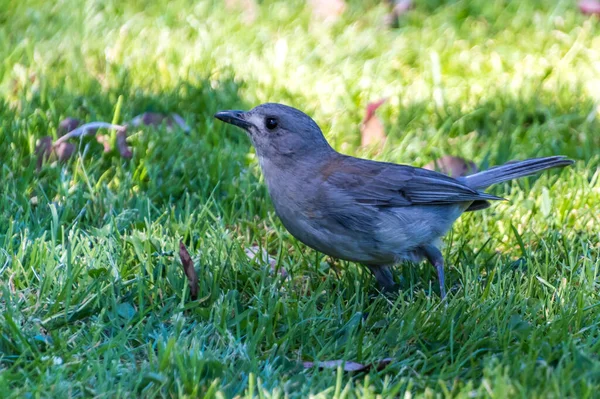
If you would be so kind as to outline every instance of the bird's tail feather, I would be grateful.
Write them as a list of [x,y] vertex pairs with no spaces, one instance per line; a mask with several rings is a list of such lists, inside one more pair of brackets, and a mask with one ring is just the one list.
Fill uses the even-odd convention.
[[464,183],[468,186],[475,189],[484,189],[492,185],[537,173],[544,170],[557,167],[564,167],[572,164],[575,162],[563,156],[551,156],[553,157],[536,158],[504,164],[475,174],[464,177]]

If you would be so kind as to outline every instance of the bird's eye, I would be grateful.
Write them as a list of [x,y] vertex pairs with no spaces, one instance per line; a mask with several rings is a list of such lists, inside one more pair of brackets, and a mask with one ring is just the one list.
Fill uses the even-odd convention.
[[265,124],[267,128],[267,129],[271,130],[275,129],[278,125],[278,123],[276,119],[271,117],[266,119]]

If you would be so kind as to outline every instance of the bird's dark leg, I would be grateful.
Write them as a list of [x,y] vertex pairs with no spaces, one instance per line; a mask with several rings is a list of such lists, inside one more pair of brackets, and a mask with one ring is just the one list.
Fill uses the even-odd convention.
[[444,261],[443,256],[441,252],[437,247],[433,246],[423,247],[423,252],[428,261],[436,268],[440,287],[440,294],[443,300],[446,296],[445,284],[444,265]]
[[394,282],[392,273],[389,266],[379,266],[367,265],[367,266],[376,279],[380,289],[384,292],[392,292],[397,290],[398,286]]

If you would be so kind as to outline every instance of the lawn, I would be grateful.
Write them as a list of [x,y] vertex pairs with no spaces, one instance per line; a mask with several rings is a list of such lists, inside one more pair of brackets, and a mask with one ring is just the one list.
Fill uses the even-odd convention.
[[[339,20],[323,21],[302,1],[261,1],[256,13],[227,9],[219,1],[0,0],[0,398],[72,397],[409,397],[594,397],[600,388],[600,259],[600,20],[580,14],[575,1],[419,0],[392,30],[382,24],[387,8],[377,0],[351,1]],[[329,259],[294,240],[275,216],[249,139],[240,131],[211,117],[218,109],[248,109],[263,102],[283,102],[313,115],[336,150],[352,155],[421,166],[446,153],[474,160],[482,169],[514,159],[562,154],[577,160],[573,167],[497,186],[490,192],[510,199],[482,212],[464,214],[445,241],[447,302],[440,301],[435,270],[427,264],[399,266],[395,275],[402,288],[397,296],[379,295],[373,278],[359,265]],[[128,130],[132,159],[106,152],[91,138],[75,141],[76,153],[67,162],[48,161],[36,170],[36,141],[46,135],[57,139],[59,122],[65,118],[123,123],[146,111],[180,113],[192,130],[137,126]],[[361,148],[359,126],[367,103],[387,96],[387,102],[377,111],[387,130],[387,142],[381,153]],[[179,241],[187,245],[199,277],[199,299],[192,302],[179,257]],[[304,362],[335,360],[381,365],[362,372],[302,367]],[[269,252],[273,260],[250,256],[246,252],[255,245]]]

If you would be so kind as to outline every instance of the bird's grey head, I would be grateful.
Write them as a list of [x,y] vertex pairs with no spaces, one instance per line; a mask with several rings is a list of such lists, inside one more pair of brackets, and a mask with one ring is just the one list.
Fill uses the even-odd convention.
[[251,139],[259,157],[269,158],[272,162],[300,159],[313,155],[318,155],[322,152],[332,151],[318,125],[306,114],[294,108],[285,105],[273,103],[266,103],[256,107],[249,111],[223,111],[216,113],[215,117],[225,122],[239,127],[245,130]]

